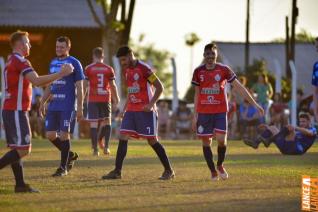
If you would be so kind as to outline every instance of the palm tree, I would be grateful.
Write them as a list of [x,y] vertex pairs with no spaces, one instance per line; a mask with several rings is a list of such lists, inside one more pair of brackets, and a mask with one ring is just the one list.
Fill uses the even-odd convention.
[[187,33],[189,34],[185,35],[185,41],[186,45],[190,47],[190,76],[192,75],[193,67],[194,50],[195,43],[196,45],[200,40],[200,39],[196,33],[192,32],[193,33]]

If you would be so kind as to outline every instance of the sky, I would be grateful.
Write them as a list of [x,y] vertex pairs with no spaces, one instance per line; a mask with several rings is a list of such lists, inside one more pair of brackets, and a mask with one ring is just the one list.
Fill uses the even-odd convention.
[[[201,63],[204,45],[212,41],[234,41],[245,42],[246,0],[136,0],[131,36],[134,41],[138,40],[140,34],[145,34],[144,43],[154,43],[156,48],[168,50],[175,56],[177,68],[177,78],[179,98],[183,98],[186,90],[191,84],[191,71]],[[291,10],[292,0],[250,0],[250,42],[264,42],[285,36],[285,16],[288,16],[291,21]],[[297,5],[299,9],[299,14],[296,27],[296,32],[303,29],[318,37],[318,14],[316,10],[318,7],[318,0],[298,0]],[[194,48],[193,68],[191,67],[190,60],[190,48],[185,45],[185,35],[192,32],[196,33],[199,37],[200,41]]]

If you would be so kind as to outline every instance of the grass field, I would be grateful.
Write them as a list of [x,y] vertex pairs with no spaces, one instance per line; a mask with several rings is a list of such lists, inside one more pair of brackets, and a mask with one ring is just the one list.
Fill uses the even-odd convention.
[[[41,190],[41,194],[13,194],[14,183],[11,169],[7,167],[0,171],[0,211],[120,211],[124,210],[135,211],[300,211],[300,191],[301,175],[318,176],[318,146],[317,142],[305,156],[282,156],[274,146],[267,149],[262,147],[257,150],[250,149],[239,141],[229,141],[228,154],[226,160],[226,167],[230,176],[229,180],[214,182],[210,181],[210,175],[202,154],[202,149],[199,141],[162,141],[170,157],[176,173],[176,178],[171,181],[160,181],[156,179],[162,172],[162,168],[152,149],[143,141],[130,141],[127,157],[125,161],[122,180],[106,181],[100,179],[104,173],[113,169],[117,142],[113,140],[112,147],[112,155],[108,157],[103,156],[95,157],[91,155],[90,145],[88,140],[73,141],[73,149],[80,153],[80,159],[69,175],[64,178],[56,178],[50,177],[59,164],[59,154],[47,140],[33,140],[33,153],[25,161],[25,171],[26,181],[35,187]],[[0,155],[7,151],[3,142],[0,143]]]

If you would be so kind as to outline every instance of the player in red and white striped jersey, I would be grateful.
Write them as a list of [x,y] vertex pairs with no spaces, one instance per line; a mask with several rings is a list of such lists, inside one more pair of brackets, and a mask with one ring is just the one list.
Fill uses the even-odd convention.
[[29,55],[31,46],[29,40],[27,32],[17,31],[11,35],[10,42],[13,52],[8,58],[3,76],[4,76],[5,85],[4,104],[2,114],[7,144],[11,150],[4,155],[0,160],[0,169],[1,169],[10,164],[16,181],[15,192],[38,192],[38,190],[32,188],[27,184],[24,181],[22,158],[30,153],[31,149],[31,136],[28,112],[31,108],[32,84],[36,86],[42,86],[61,78],[73,72],[73,67],[69,64],[64,65],[61,72],[54,74],[42,76],[38,76],[32,67],[31,63],[25,58]]

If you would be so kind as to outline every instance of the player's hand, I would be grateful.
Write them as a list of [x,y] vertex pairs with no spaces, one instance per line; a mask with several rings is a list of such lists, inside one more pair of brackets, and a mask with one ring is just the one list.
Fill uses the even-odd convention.
[[257,104],[256,107],[260,115],[263,116],[265,115],[265,111],[264,110],[261,106]]
[[63,64],[61,67],[61,69],[60,73],[62,77],[66,76],[72,73],[74,68],[72,64],[66,63],[67,64]]
[[83,118],[83,110],[78,110],[76,113],[76,117],[78,122],[82,120]]
[[192,129],[195,133],[196,131],[197,125],[196,127],[197,123],[197,117],[195,114],[192,121]]
[[41,103],[38,110],[39,110],[39,114],[41,118],[45,118],[44,117],[46,113],[46,105],[42,103]]
[[148,104],[144,106],[143,110],[144,112],[148,112],[152,111],[153,105],[152,104]]
[[124,117],[125,111],[121,111],[118,115],[118,118],[122,119]]
[[287,125],[287,127],[286,125],[287,129],[291,132],[295,130],[295,127],[291,125]]

